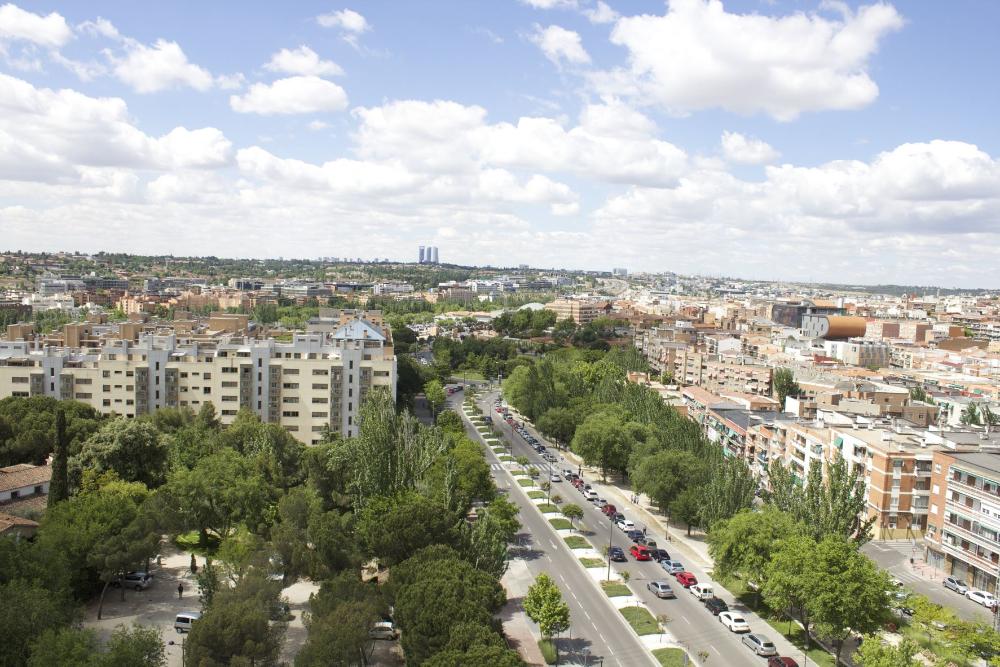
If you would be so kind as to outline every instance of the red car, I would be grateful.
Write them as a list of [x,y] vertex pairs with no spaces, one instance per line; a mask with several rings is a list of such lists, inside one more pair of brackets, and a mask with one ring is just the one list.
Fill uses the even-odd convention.
[[601,510],[604,514],[608,516],[612,516],[617,513],[617,509],[615,505],[611,504],[608,504],[601,508]]
[[633,544],[630,550],[631,555],[638,561],[647,561],[651,560],[649,549],[643,545]]
[[771,656],[768,661],[767,667],[798,667],[798,663],[794,659],[787,657]]
[[683,571],[674,574],[675,577],[679,584],[686,588],[690,588],[692,586],[697,584],[698,582],[695,576],[691,572]]

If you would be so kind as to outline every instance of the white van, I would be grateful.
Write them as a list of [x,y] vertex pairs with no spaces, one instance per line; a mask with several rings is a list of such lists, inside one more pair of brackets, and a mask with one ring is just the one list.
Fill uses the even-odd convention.
[[201,618],[202,613],[197,611],[192,611],[188,612],[181,612],[176,615],[174,626],[175,630],[179,633],[185,633],[190,631],[193,623]]
[[703,584],[695,584],[688,589],[690,593],[700,600],[705,600],[714,597],[714,592],[711,585],[702,583]]

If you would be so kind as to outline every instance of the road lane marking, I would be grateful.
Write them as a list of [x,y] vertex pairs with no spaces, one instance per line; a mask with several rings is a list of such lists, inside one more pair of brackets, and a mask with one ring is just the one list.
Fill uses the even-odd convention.
[[713,646],[711,646],[712,650],[715,651],[721,658],[721,654],[718,650],[718,649]]
[[606,644],[607,642],[604,636],[599,632],[597,633],[601,641],[601,642]]
[[591,620],[592,622],[592,619],[585,607],[583,610],[583,611],[588,620]]
[[571,594],[574,599],[578,602],[579,602],[579,598],[577,596],[575,592],[571,591]]

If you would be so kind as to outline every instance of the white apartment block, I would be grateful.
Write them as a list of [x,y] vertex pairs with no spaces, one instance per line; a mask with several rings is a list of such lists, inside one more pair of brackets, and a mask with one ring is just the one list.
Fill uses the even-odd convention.
[[147,335],[134,344],[114,339],[98,349],[56,348],[33,349],[32,343],[0,341],[0,397],[42,395],[83,402],[103,413],[132,417],[151,413],[163,407],[189,407],[196,411],[208,401],[214,405],[223,423],[231,423],[240,409],[249,409],[265,422],[278,423],[304,444],[317,444],[326,428],[347,437],[357,435],[359,408],[372,387],[386,387],[395,399],[396,383],[396,360],[391,343],[377,326],[356,318],[331,333],[295,334],[291,342],[233,337],[216,342],[178,344],[176,335]]

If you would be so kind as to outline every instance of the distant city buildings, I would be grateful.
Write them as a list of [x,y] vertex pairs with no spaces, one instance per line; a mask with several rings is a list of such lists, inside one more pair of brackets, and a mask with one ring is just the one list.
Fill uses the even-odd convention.
[[437,246],[419,246],[418,257],[419,264],[439,264],[439,251]]

